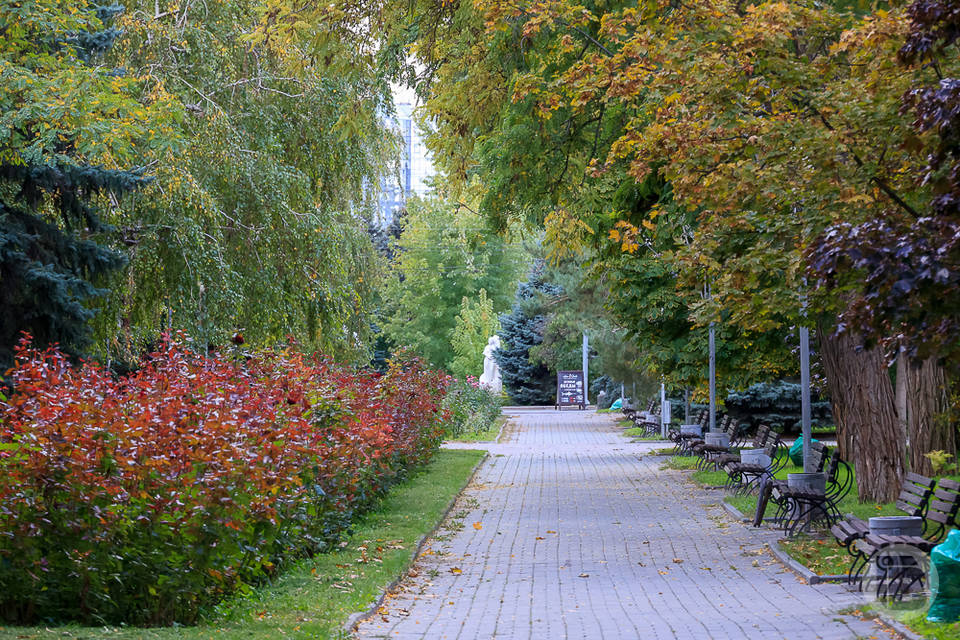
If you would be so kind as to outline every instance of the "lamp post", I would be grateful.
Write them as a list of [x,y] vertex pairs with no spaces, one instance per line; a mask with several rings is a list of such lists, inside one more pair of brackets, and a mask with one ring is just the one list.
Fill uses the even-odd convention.
[[585,407],[589,405],[588,392],[589,388],[588,381],[588,358],[589,350],[588,337],[586,332],[583,332],[582,343],[582,363],[584,388],[583,392],[584,404]]
[[715,345],[715,330],[714,323],[711,322],[709,328],[709,431],[714,433],[716,422],[716,375],[715,366],[716,362]]
[[799,330],[800,340],[801,382],[801,405],[803,448],[803,465],[805,473],[814,473],[811,455],[811,417],[810,394],[809,328],[801,326]]

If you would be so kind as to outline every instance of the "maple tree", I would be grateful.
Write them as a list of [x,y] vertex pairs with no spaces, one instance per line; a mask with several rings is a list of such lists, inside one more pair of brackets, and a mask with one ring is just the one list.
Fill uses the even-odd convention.
[[[914,180],[920,167],[912,152],[919,137],[900,113],[900,97],[918,77],[904,73],[895,55],[908,26],[900,10],[875,10],[863,3],[763,2],[748,6],[732,2],[582,4],[559,1],[524,4],[495,1],[456,5],[456,14],[467,27],[439,42],[421,43],[421,56],[442,62],[425,87],[426,110],[436,123],[435,150],[461,188],[480,192],[482,213],[497,222],[518,218],[546,224],[548,242],[561,249],[616,243],[629,258],[611,258],[608,266],[640,258],[631,278],[660,272],[659,300],[675,304],[676,320],[699,332],[708,324],[772,338],[802,322],[821,327],[820,336],[835,358],[826,358],[827,376],[839,388],[851,371],[845,359],[856,360],[857,341],[836,340],[835,317],[847,308],[843,293],[808,286],[804,250],[835,222],[859,223],[884,216],[911,217],[929,201],[930,189]],[[875,354],[868,368],[869,388],[834,398],[842,432],[883,449],[883,463],[855,459],[862,497],[888,498],[899,484],[903,439],[897,428],[892,391],[881,354]],[[451,109],[456,94],[474,77],[482,91],[475,108]],[[626,209],[619,194],[632,185],[645,184],[651,175],[663,181]],[[465,51],[466,71],[442,65],[443,54]],[[488,89],[481,79],[493,69],[501,76],[497,87]],[[681,352],[661,339],[654,346],[668,356]],[[843,438],[845,455],[857,457],[852,442]]]

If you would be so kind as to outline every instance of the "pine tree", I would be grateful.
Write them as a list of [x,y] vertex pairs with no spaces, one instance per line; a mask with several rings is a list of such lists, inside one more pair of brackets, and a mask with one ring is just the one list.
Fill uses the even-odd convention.
[[91,130],[101,124],[100,142],[109,137],[110,123],[76,119],[54,109],[65,78],[88,80],[91,102],[111,104],[119,114],[127,104],[125,95],[118,95],[110,80],[121,74],[93,66],[98,57],[110,47],[119,32],[102,24],[123,9],[119,6],[95,7],[79,2],[77,14],[41,1],[19,11],[0,12],[0,33],[7,34],[0,56],[0,188],[0,373],[12,362],[12,349],[24,331],[30,333],[37,345],[58,343],[67,351],[78,355],[89,342],[95,300],[107,292],[96,284],[125,264],[124,255],[106,245],[103,237],[112,230],[99,217],[97,202],[109,193],[118,196],[147,182],[139,172],[103,168],[88,161],[97,154],[85,152],[97,136]]
[[528,281],[519,284],[514,304],[510,313],[500,316],[502,347],[494,353],[500,368],[504,387],[512,402],[519,405],[544,405],[555,404],[556,387],[553,373],[544,366],[531,362],[529,352],[531,347],[541,344],[547,317],[537,312],[536,306],[532,310],[530,303],[536,300],[538,292],[549,294],[556,291],[556,287],[542,280],[543,262],[537,262],[531,271]]

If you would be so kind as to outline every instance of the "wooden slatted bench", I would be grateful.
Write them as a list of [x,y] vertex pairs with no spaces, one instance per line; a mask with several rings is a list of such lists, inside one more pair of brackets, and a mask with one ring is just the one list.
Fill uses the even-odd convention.
[[[760,424],[749,447],[753,449],[761,449],[765,447],[769,438],[776,435],[769,426]],[[713,460],[717,468],[725,470],[728,465],[740,462],[740,454],[732,450],[728,453],[719,455]]]
[[[831,526],[831,532],[839,544],[846,549],[851,558],[851,563],[848,573],[848,582],[852,584],[859,581],[862,572],[866,566],[867,556],[860,552],[855,543],[869,533],[869,526],[867,521],[851,516],[849,516]],[[933,492],[936,481],[930,478],[907,471],[904,477],[900,493],[896,501],[896,507],[902,511],[904,515],[916,517],[923,517],[926,512],[929,500]]]
[[955,525],[960,505],[960,482],[943,478],[937,484],[929,500],[924,517],[923,536],[883,535],[868,533],[854,542],[859,552],[866,556],[864,566],[869,566],[872,562],[882,570],[876,576],[870,576],[868,571],[861,571],[859,586],[862,590],[867,579],[876,580],[876,597],[898,599],[915,584],[923,581],[926,572],[914,562],[904,563],[901,558],[910,558],[914,553],[927,555],[942,540],[949,528]]
[[800,489],[787,487],[781,491],[781,500],[785,503],[784,508],[788,518],[782,525],[789,537],[807,529],[815,523],[822,523],[828,526],[841,519],[838,505],[849,492],[853,484],[853,474],[846,462],[841,459],[838,450],[829,453],[825,447],[821,455],[821,464],[825,464],[823,470],[827,476],[824,494],[807,489]]
[[732,453],[739,427],[739,423],[730,416],[726,415],[722,423],[721,432],[728,436],[730,443],[727,447],[707,443],[703,440],[696,441],[690,444],[691,450],[699,459],[697,465],[697,469],[704,469],[712,465],[716,470],[717,466],[716,460],[721,456]]
[[728,490],[733,491],[739,495],[747,495],[760,488],[762,482],[773,478],[786,464],[789,458],[783,445],[778,435],[771,431],[776,437],[767,437],[767,443],[764,447],[764,454],[770,458],[769,464],[765,465],[736,462],[729,463],[725,467],[728,477],[726,486]]

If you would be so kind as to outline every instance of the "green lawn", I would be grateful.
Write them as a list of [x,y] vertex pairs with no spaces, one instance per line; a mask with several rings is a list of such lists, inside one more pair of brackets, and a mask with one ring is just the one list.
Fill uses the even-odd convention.
[[645,441],[666,441],[658,435],[649,436],[645,428],[636,427],[627,428],[623,433],[623,435]]
[[[675,447],[671,446],[672,447],[667,447],[653,450],[649,455],[668,455],[672,456],[675,451]],[[691,467],[682,467],[685,468],[693,468]],[[674,456],[679,458],[682,456]]]
[[62,627],[0,628],[0,640],[70,638],[131,640],[137,638],[148,640],[184,639],[265,640],[276,638],[342,638],[341,628],[351,613],[368,608],[383,588],[409,568],[410,558],[419,538],[433,529],[451,501],[463,487],[484,452],[441,450],[432,464],[413,478],[391,490],[380,506],[355,527],[354,534],[345,540],[340,551],[302,561],[282,574],[274,584],[256,590],[248,597],[239,597],[225,603],[199,627],[151,629]]
[[[852,514],[861,519],[877,516],[896,515],[900,513],[893,503],[883,504],[870,502],[860,503],[857,497],[857,491],[854,476],[854,485],[846,496],[838,505],[841,514]],[[734,506],[747,516],[751,516],[756,512],[757,497],[755,495],[746,497],[728,496],[725,500]],[[788,474],[803,472],[802,467],[788,463],[775,477],[786,480]],[[727,474],[720,472],[725,480]],[[722,484],[722,482],[716,482],[713,484]]]
[[[800,536],[794,539],[781,541],[781,545],[790,556],[819,575],[836,575],[845,573],[849,565],[850,558],[846,551],[837,544],[829,532],[820,532],[810,536]],[[860,503],[856,496],[855,485],[848,494],[840,503],[839,507],[842,514],[852,513],[863,519],[880,515],[895,515],[899,513],[894,504]],[[755,495],[746,496],[726,495],[723,500],[737,509],[747,517],[752,519],[756,511],[757,499]],[[728,477],[724,471],[695,471],[691,476],[692,480],[704,486],[722,486]],[[697,458],[687,457],[674,457],[668,463],[669,468],[694,468]],[[802,472],[802,468],[789,461],[786,466],[776,474],[776,478],[785,479],[788,474]],[[767,517],[773,515],[772,508],[768,507]]]
[[481,431],[470,433],[465,433],[455,438],[450,438],[449,441],[454,442],[488,442],[496,440],[500,432],[501,428],[506,422],[506,417],[502,416],[496,419],[487,429]]
[[[695,469],[698,458],[691,456],[681,456],[673,455],[664,462],[661,468],[676,470],[691,470]],[[668,449],[660,449],[653,453],[660,454],[672,453],[674,449],[670,448]]]
[[852,559],[851,555],[830,536],[811,536],[800,534],[793,538],[781,540],[779,544],[788,555],[802,564],[818,575],[843,575],[847,573]]
[[925,618],[927,613],[925,610],[918,612],[910,612],[897,617],[898,619],[905,624],[912,630],[931,640],[955,640],[960,637],[960,622],[948,623],[937,623],[927,622]]

